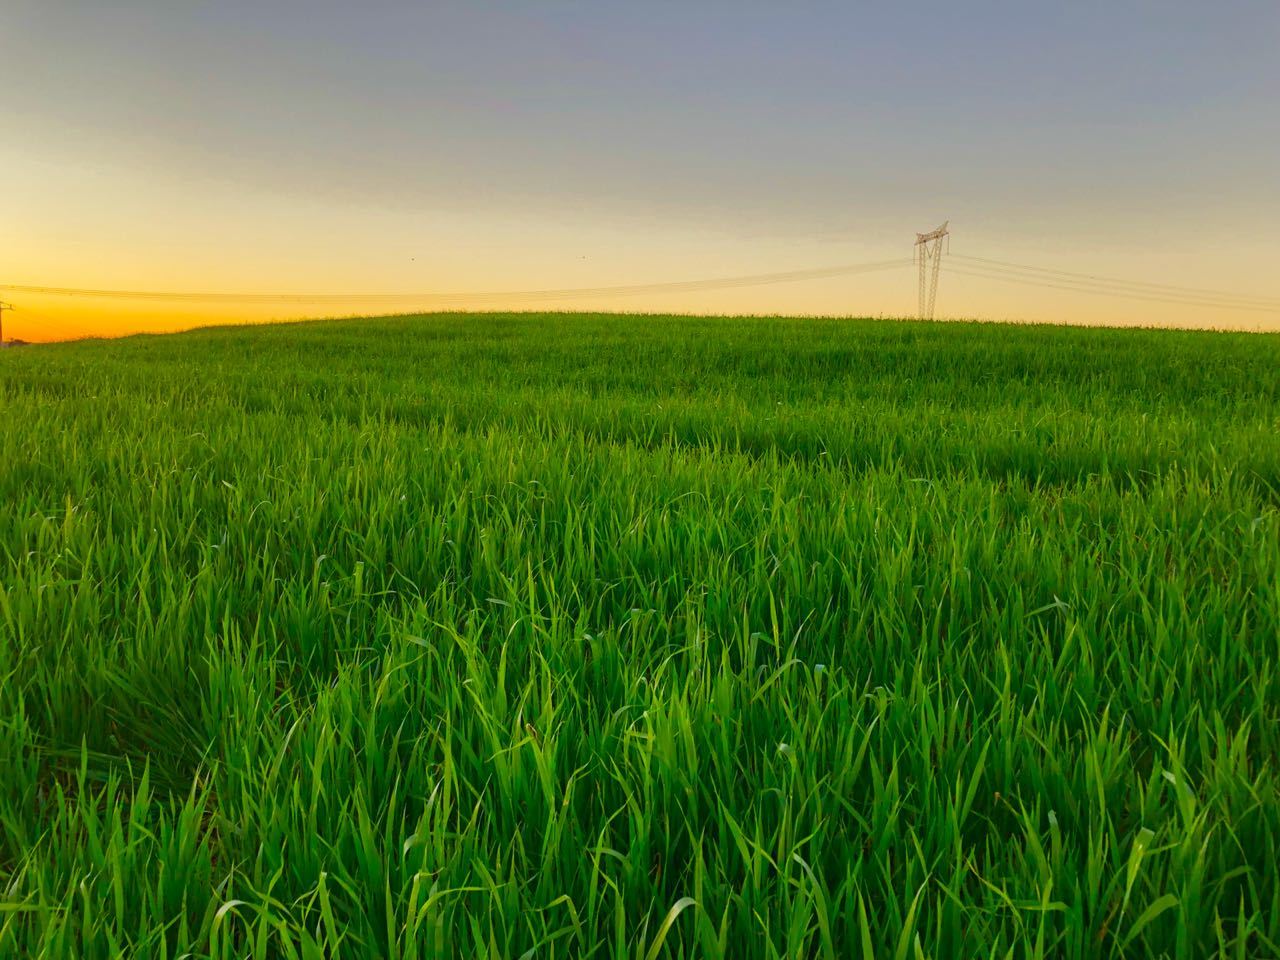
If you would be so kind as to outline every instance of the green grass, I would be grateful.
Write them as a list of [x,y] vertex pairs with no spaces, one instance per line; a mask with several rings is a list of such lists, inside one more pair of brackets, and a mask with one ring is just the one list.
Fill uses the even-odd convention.
[[0,365],[0,955],[64,957],[820,957],[1263,957],[1280,955],[1280,508],[1280,336],[791,319],[476,314],[262,327],[5,351]]

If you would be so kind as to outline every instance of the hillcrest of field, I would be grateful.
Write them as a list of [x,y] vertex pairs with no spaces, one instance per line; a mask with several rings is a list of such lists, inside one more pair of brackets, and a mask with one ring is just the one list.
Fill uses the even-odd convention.
[[0,356],[0,956],[755,958],[759,957],[1260,957],[1280,954],[1280,675],[1280,335],[821,319],[533,314],[445,314],[192,331],[180,335],[27,347]]

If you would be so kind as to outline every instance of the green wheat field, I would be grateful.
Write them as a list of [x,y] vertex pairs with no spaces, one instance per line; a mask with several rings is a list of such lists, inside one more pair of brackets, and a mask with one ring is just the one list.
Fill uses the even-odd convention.
[[0,957],[695,958],[1277,957],[1280,944],[1280,335],[853,320],[544,314],[455,314],[237,328],[3,351],[0,368]]

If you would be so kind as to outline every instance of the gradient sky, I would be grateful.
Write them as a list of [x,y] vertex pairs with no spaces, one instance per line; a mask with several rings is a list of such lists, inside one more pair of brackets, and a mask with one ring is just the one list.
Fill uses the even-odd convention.
[[[0,6],[0,283],[153,290],[348,292],[528,290],[697,279],[910,256],[914,234],[951,219],[953,252],[1070,270],[1280,298],[1280,3],[940,3],[556,2],[490,3],[3,0]],[[943,266],[938,315],[1280,329],[1280,315],[1147,303],[948,274]],[[570,301],[572,308],[911,315],[915,308],[915,274],[901,271],[763,287]],[[235,304],[199,305],[69,299],[0,292],[19,309],[5,317],[5,336],[51,339],[340,310]]]

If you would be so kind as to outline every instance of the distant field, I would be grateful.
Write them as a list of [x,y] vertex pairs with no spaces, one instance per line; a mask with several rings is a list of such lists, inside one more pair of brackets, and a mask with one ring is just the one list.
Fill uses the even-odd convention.
[[1263,957],[1280,955],[1280,336],[858,321],[554,315],[453,315],[233,329],[3,351],[0,367],[0,956],[716,958]]

